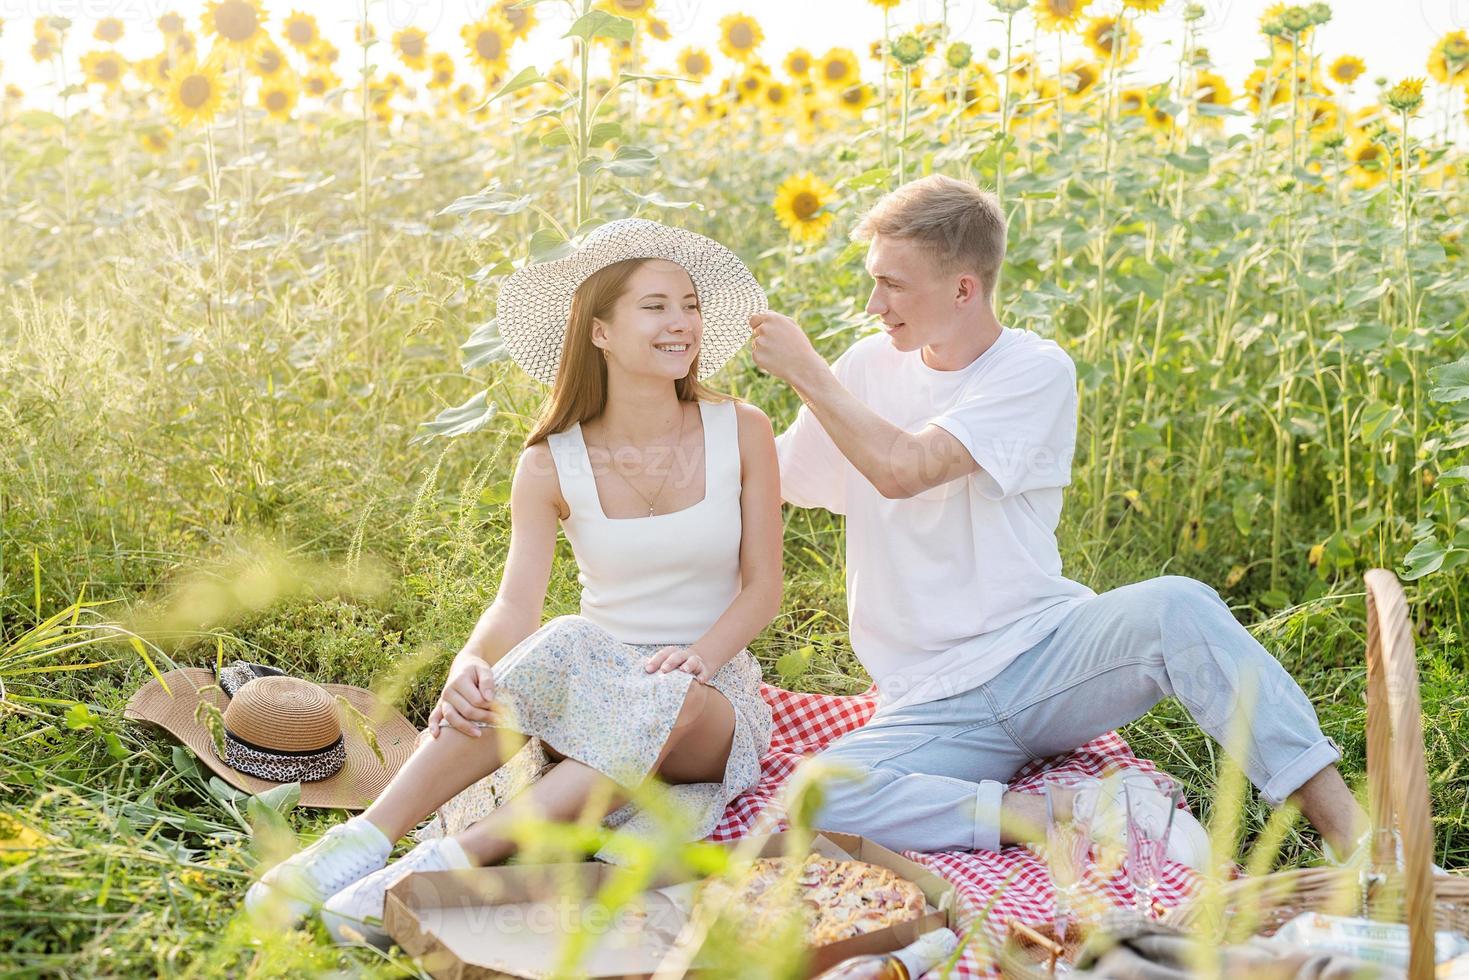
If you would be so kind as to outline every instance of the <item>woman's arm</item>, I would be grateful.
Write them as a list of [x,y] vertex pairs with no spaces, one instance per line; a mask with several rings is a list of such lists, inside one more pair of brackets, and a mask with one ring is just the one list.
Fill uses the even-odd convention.
[[783,531],[778,462],[773,431],[768,417],[754,405],[736,402],[741,466],[741,506],[742,534],[740,550],[741,587],[739,593],[711,628],[687,648],[670,647],[657,652],[647,663],[647,669],[666,671],[682,667],[706,681],[737,654],[779,613],[783,590]]
[[480,734],[476,722],[492,722],[493,677],[489,667],[539,627],[554,556],[558,520],[564,506],[550,450],[543,442],[522,452],[513,478],[511,496],[511,540],[503,574],[495,599],[483,613],[451,665],[441,698],[430,717],[429,728],[436,735],[440,722],[472,736]]

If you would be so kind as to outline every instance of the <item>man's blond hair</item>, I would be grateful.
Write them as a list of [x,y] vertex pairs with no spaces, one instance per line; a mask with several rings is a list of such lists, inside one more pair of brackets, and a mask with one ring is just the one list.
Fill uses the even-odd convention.
[[876,236],[912,240],[924,246],[945,272],[972,271],[979,277],[982,294],[992,301],[1006,249],[1006,219],[997,197],[968,182],[937,174],[906,183],[878,200],[851,232],[854,240],[869,241]]

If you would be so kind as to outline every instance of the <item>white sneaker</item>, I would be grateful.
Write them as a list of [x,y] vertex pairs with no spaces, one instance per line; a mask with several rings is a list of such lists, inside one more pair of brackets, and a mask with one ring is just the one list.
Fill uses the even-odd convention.
[[[1127,842],[1127,819],[1126,802],[1123,791],[1123,782],[1126,777],[1141,772],[1135,769],[1123,769],[1114,772],[1100,780],[1101,786],[1092,836],[1094,840],[1115,845],[1125,850]],[[1167,859],[1184,864],[1196,870],[1206,870],[1210,862],[1211,848],[1208,832],[1191,813],[1180,809],[1173,812],[1166,854]],[[1156,802],[1160,807],[1168,804],[1167,795],[1156,789]]]
[[329,897],[354,882],[385,866],[393,845],[374,824],[359,815],[329,829],[314,843],[271,868],[247,890],[244,904],[248,911],[278,902],[289,914],[290,923],[294,924]]
[[327,900],[321,911],[321,920],[335,941],[341,943],[364,941],[384,950],[391,946],[391,937],[384,931],[382,921],[386,891],[409,874],[421,871],[466,869],[473,866],[461,847],[453,838],[436,838],[419,844],[400,859],[348,885]]

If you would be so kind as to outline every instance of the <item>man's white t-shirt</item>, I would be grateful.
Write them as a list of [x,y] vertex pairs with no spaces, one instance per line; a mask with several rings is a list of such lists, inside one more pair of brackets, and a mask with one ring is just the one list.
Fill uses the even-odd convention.
[[981,469],[907,499],[887,499],[843,456],[807,406],[777,441],[783,498],[796,506],[824,508],[846,516],[846,581],[851,642],[854,653],[878,685],[880,707],[919,704],[959,694],[990,680],[1017,656],[1049,634],[1070,611],[1096,593],[1063,575],[1055,534],[1074,451],[1077,407],[1075,365],[1058,345],[1031,332],[1007,327],[989,348],[965,368],[945,372],[928,367],[919,351],[901,352],[881,333],[858,340],[832,366],[837,378],[856,397],[890,423],[915,434],[932,421],[961,441]]

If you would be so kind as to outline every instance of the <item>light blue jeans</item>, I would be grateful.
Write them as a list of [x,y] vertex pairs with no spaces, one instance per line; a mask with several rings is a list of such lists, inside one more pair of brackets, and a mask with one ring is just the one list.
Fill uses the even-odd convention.
[[813,826],[860,834],[893,849],[936,850],[999,849],[1000,804],[1008,781],[1028,761],[1064,753],[1144,715],[1165,696],[1177,696],[1203,730],[1236,756],[1250,781],[1276,807],[1311,777],[1341,757],[1337,744],[1323,735],[1311,703],[1277,660],[1242,627],[1212,587],[1188,577],[1164,576],[1113,589],[1079,605],[1054,630],[984,685],[940,700],[876,712],[866,725],[841,737],[815,758],[842,768],[827,786]]

